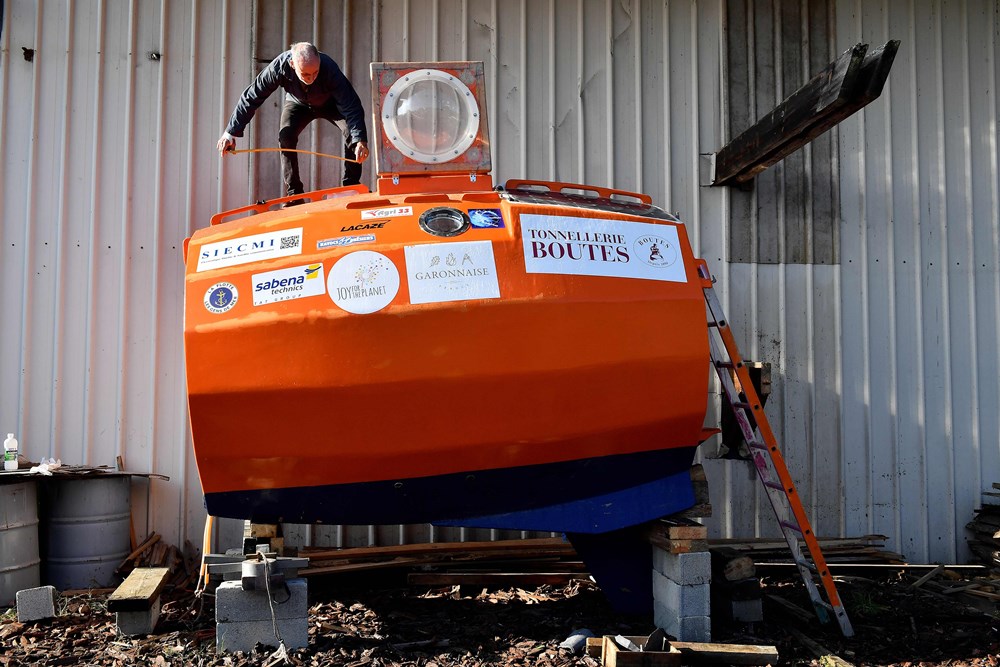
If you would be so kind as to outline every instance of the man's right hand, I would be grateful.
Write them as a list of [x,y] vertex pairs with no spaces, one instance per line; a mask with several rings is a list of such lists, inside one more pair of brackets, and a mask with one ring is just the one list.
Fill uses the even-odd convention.
[[224,155],[227,151],[235,149],[236,140],[234,136],[225,131],[218,141],[217,147],[220,153]]

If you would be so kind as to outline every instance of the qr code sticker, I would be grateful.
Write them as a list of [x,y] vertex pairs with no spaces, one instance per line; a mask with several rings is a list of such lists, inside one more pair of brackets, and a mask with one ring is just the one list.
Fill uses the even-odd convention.
[[280,243],[280,249],[286,249],[298,247],[300,240],[298,236],[290,236],[281,238]]

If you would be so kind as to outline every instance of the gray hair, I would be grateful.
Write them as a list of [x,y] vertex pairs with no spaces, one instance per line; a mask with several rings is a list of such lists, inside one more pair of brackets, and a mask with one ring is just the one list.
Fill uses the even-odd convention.
[[312,43],[305,42],[292,43],[290,48],[293,60],[300,63],[310,62],[319,58],[319,53],[317,48]]

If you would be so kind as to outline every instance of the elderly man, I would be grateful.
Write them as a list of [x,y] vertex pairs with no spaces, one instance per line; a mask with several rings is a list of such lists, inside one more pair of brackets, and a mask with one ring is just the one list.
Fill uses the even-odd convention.
[[[368,158],[367,132],[363,109],[359,96],[339,67],[329,56],[320,52],[311,43],[299,42],[278,56],[263,70],[243,93],[218,144],[219,152],[223,153],[235,147],[235,138],[243,136],[244,129],[262,103],[280,86],[286,92],[281,115],[278,144],[283,149],[296,149],[299,133],[316,118],[324,118],[340,128],[345,138],[345,156],[353,156],[358,162],[345,162],[343,185],[359,184],[362,170],[361,163]],[[303,194],[304,190],[299,174],[297,154],[293,152],[281,152],[282,172],[287,195]],[[285,205],[301,203],[300,199]]]

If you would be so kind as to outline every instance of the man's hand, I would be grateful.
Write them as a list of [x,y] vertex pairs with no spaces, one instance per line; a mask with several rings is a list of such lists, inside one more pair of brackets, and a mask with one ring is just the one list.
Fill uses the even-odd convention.
[[354,148],[356,160],[363,163],[369,156],[369,150],[366,142],[360,141],[356,143]]
[[236,140],[235,137],[227,132],[224,132],[218,141],[217,146],[220,154],[225,154],[227,151],[235,149]]

